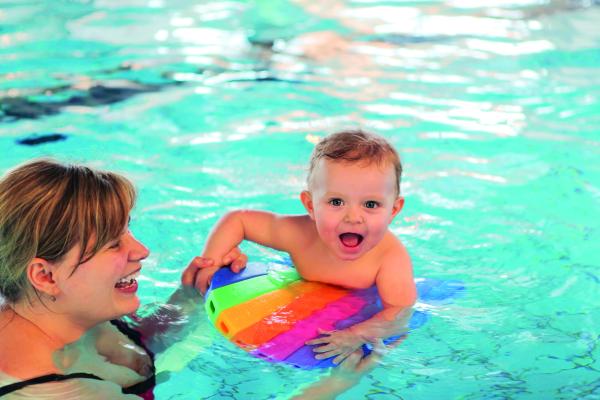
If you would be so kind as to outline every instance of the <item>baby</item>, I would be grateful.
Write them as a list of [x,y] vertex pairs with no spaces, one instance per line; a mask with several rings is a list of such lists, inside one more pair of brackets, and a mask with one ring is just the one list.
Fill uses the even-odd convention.
[[[336,356],[334,362],[339,363],[364,343],[389,336],[404,330],[416,297],[416,292],[410,258],[403,244],[388,229],[389,225],[402,208],[404,203],[399,186],[402,169],[397,152],[384,138],[362,131],[342,131],[326,137],[317,144],[311,158],[307,181],[308,189],[300,193],[300,199],[308,214],[303,215],[280,215],[264,211],[239,210],[228,213],[215,226],[206,243],[203,257],[219,260],[245,239],[288,253],[299,273],[305,280],[322,282],[355,289],[366,288],[376,284],[384,309],[370,319],[342,331],[320,332],[324,336],[306,343],[319,346],[314,349],[320,359]],[[204,292],[218,266],[202,269],[198,277],[200,289]]]

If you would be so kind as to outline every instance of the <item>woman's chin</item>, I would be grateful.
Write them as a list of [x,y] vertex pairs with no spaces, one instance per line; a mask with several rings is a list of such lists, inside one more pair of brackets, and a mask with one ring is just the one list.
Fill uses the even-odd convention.
[[116,307],[119,312],[118,318],[126,315],[133,314],[137,311],[141,304],[141,302],[138,296],[134,294],[133,296],[129,296],[125,299],[121,298],[117,299],[116,303]]

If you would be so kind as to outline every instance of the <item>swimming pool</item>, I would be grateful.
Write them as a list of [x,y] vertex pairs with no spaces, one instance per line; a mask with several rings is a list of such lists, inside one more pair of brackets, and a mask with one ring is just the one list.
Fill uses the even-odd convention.
[[[429,309],[432,318],[341,399],[600,399],[600,283],[598,250],[600,211],[600,8],[592,1],[493,0],[484,7],[472,0],[402,2],[369,0],[276,2],[267,0],[208,2],[145,0],[97,1],[0,1],[0,171],[37,155],[87,162],[126,173],[138,185],[140,197],[132,226],[136,234],[154,251],[144,267],[141,295],[145,303],[160,302],[178,285],[180,270],[200,249],[214,221],[228,209],[244,207],[294,213],[303,211],[297,197],[303,185],[307,160],[316,138],[339,128],[361,126],[387,136],[400,149],[406,172],[402,187],[407,205],[391,227],[404,241],[412,256],[416,276],[461,280],[468,289],[453,303]],[[303,371],[252,359],[202,321],[159,361],[159,368],[170,371],[155,390],[158,399],[253,399],[284,398],[298,387],[319,379],[314,371]],[[244,248],[253,260],[267,261],[283,255],[250,244]]]

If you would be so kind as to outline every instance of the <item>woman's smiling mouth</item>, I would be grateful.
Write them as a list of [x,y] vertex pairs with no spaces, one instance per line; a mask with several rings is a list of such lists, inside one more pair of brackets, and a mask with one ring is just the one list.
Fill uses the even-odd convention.
[[136,279],[140,274],[140,269],[137,270],[119,279],[115,285],[115,288],[122,290],[128,291],[131,290],[135,291],[136,288],[137,290],[137,279]]

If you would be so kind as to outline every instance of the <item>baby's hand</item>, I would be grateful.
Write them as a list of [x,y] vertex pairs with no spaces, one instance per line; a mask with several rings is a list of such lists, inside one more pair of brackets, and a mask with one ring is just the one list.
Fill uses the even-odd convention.
[[352,354],[368,341],[361,336],[356,334],[349,329],[338,331],[324,331],[319,329],[319,333],[326,336],[311,340],[305,343],[308,345],[321,345],[313,349],[314,353],[319,353],[314,357],[317,359],[326,359],[335,356],[333,363],[338,364]]
[[[241,269],[245,268],[248,258],[245,254],[240,251],[238,247],[235,247],[223,257],[223,258],[217,267],[212,259],[205,257],[195,257],[189,264],[183,272],[181,280],[184,286],[192,286],[204,293],[205,293],[210,283],[210,280],[216,271],[221,266],[230,264],[232,271],[238,273]],[[213,271],[211,272],[201,272],[206,269]]]
[[239,273],[246,265],[248,258],[245,254],[240,251],[239,247],[235,247],[224,256],[222,260],[222,265],[230,265],[231,270],[236,273]]

